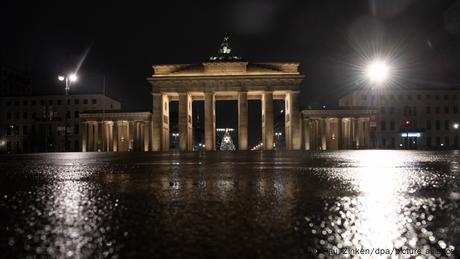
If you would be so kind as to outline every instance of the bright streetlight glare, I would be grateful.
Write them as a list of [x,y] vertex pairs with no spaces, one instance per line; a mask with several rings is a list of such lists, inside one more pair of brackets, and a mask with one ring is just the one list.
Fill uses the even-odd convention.
[[453,126],[454,129],[458,129],[459,127],[459,123],[455,123]]
[[383,61],[379,60],[376,60],[372,62],[366,67],[366,69],[365,73],[371,83],[381,83],[385,82],[388,78],[390,73],[390,68],[388,64]]
[[64,81],[65,79],[65,77],[61,75],[59,75],[58,78],[59,81]]
[[75,82],[77,80],[77,76],[75,74],[71,74],[69,75],[69,79],[71,82]]

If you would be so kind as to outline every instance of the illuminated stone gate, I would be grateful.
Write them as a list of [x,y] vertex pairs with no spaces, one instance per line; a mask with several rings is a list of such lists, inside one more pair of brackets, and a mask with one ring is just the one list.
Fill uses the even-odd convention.
[[84,152],[98,151],[105,152],[144,151],[150,151],[151,112],[110,112],[106,113],[96,113],[88,112],[80,114],[80,119],[81,151]]
[[324,109],[314,110],[302,110],[303,126],[303,138],[305,150],[328,150],[351,149],[361,149],[374,148],[373,140],[376,136],[372,136],[373,129],[375,133],[375,125],[373,125],[372,119],[376,114],[375,110],[365,109],[350,109],[344,109],[328,110]]
[[200,64],[153,65],[154,73],[148,80],[152,86],[153,104],[151,142],[153,151],[168,151],[170,146],[169,105],[170,101],[179,101],[179,146],[182,151],[193,151],[192,100],[204,100],[204,142],[206,150],[215,150],[216,146],[215,134],[216,120],[215,101],[220,100],[238,100],[238,144],[239,150],[248,150],[248,100],[261,100],[262,126],[262,140],[264,149],[269,150],[273,149],[274,137],[274,121],[273,100],[280,99],[285,100],[285,128],[286,150],[300,150],[302,145],[301,130],[301,120],[299,108],[299,85],[305,76],[299,74],[298,63],[249,63],[232,54],[226,38],[220,47],[218,55]]

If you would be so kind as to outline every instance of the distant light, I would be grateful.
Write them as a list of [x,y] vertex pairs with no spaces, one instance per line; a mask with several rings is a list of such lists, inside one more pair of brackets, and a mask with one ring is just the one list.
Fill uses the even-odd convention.
[[421,137],[421,133],[419,132],[410,132],[406,133],[401,133],[401,137],[415,137],[417,138]]
[[365,72],[366,76],[367,76],[371,83],[375,83],[380,84],[384,82],[388,79],[390,73],[390,69],[389,65],[385,62],[381,60],[376,60],[368,64],[368,65]]
[[400,147],[404,146],[402,145],[404,144],[399,144]]
[[64,81],[65,79],[65,77],[61,75],[59,75],[58,78],[59,81]]
[[281,109],[280,113],[283,113],[284,111],[285,110]]
[[453,126],[454,129],[458,129],[459,127],[459,123],[454,123]]
[[71,74],[69,75],[69,79],[72,83],[73,82],[77,81],[77,77],[76,74]]
[[216,131],[219,132],[228,132],[226,131],[231,132],[235,131],[235,129],[233,128],[216,128]]
[[444,144],[442,143],[439,145],[444,146]]

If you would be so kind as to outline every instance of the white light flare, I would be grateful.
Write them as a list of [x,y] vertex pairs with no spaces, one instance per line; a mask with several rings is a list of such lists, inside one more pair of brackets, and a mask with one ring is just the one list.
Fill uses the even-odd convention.
[[375,60],[370,63],[367,66],[365,70],[365,74],[371,83],[380,85],[384,83],[389,79],[390,75],[390,67],[387,62],[386,62],[382,60]]
[[69,76],[69,80],[72,82],[78,81],[76,80],[78,79],[76,74],[70,74]]

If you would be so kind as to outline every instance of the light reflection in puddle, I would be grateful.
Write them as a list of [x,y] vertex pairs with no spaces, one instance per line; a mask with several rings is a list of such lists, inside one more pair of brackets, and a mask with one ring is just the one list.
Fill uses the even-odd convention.
[[[411,157],[405,157],[400,153],[381,151],[360,152],[360,156],[354,157],[353,153],[349,158],[356,164],[356,168],[344,170],[340,176],[344,182],[349,182],[353,191],[359,192],[358,196],[343,197],[325,204],[325,210],[329,217],[318,220],[306,218],[309,227],[316,238],[320,258],[333,256],[366,258],[375,257],[407,258],[417,256],[421,258],[431,258],[445,256],[453,257],[455,247],[428,230],[435,212],[444,210],[444,200],[440,198],[425,198],[412,195],[419,187],[424,185],[427,177],[426,173],[422,171],[411,171],[407,164],[411,161]],[[401,254],[403,250],[406,254]]]
[[[51,180],[51,184],[46,184],[32,191],[18,195],[18,199],[23,201],[33,199],[33,204],[19,212],[24,215],[23,221],[17,221],[8,238],[8,245],[13,248],[23,249],[26,254],[34,254],[39,257],[49,258],[88,258],[95,256],[101,258],[116,257],[117,245],[112,233],[117,231],[117,227],[113,219],[112,210],[118,206],[118,200],[113,198],[109,195],[103,194],[93,182],[84,179],[94,172],[73,163],[64,163],[57,168],[44,168]],[[35,257],[25,256],[25,258],[37,258]]]

